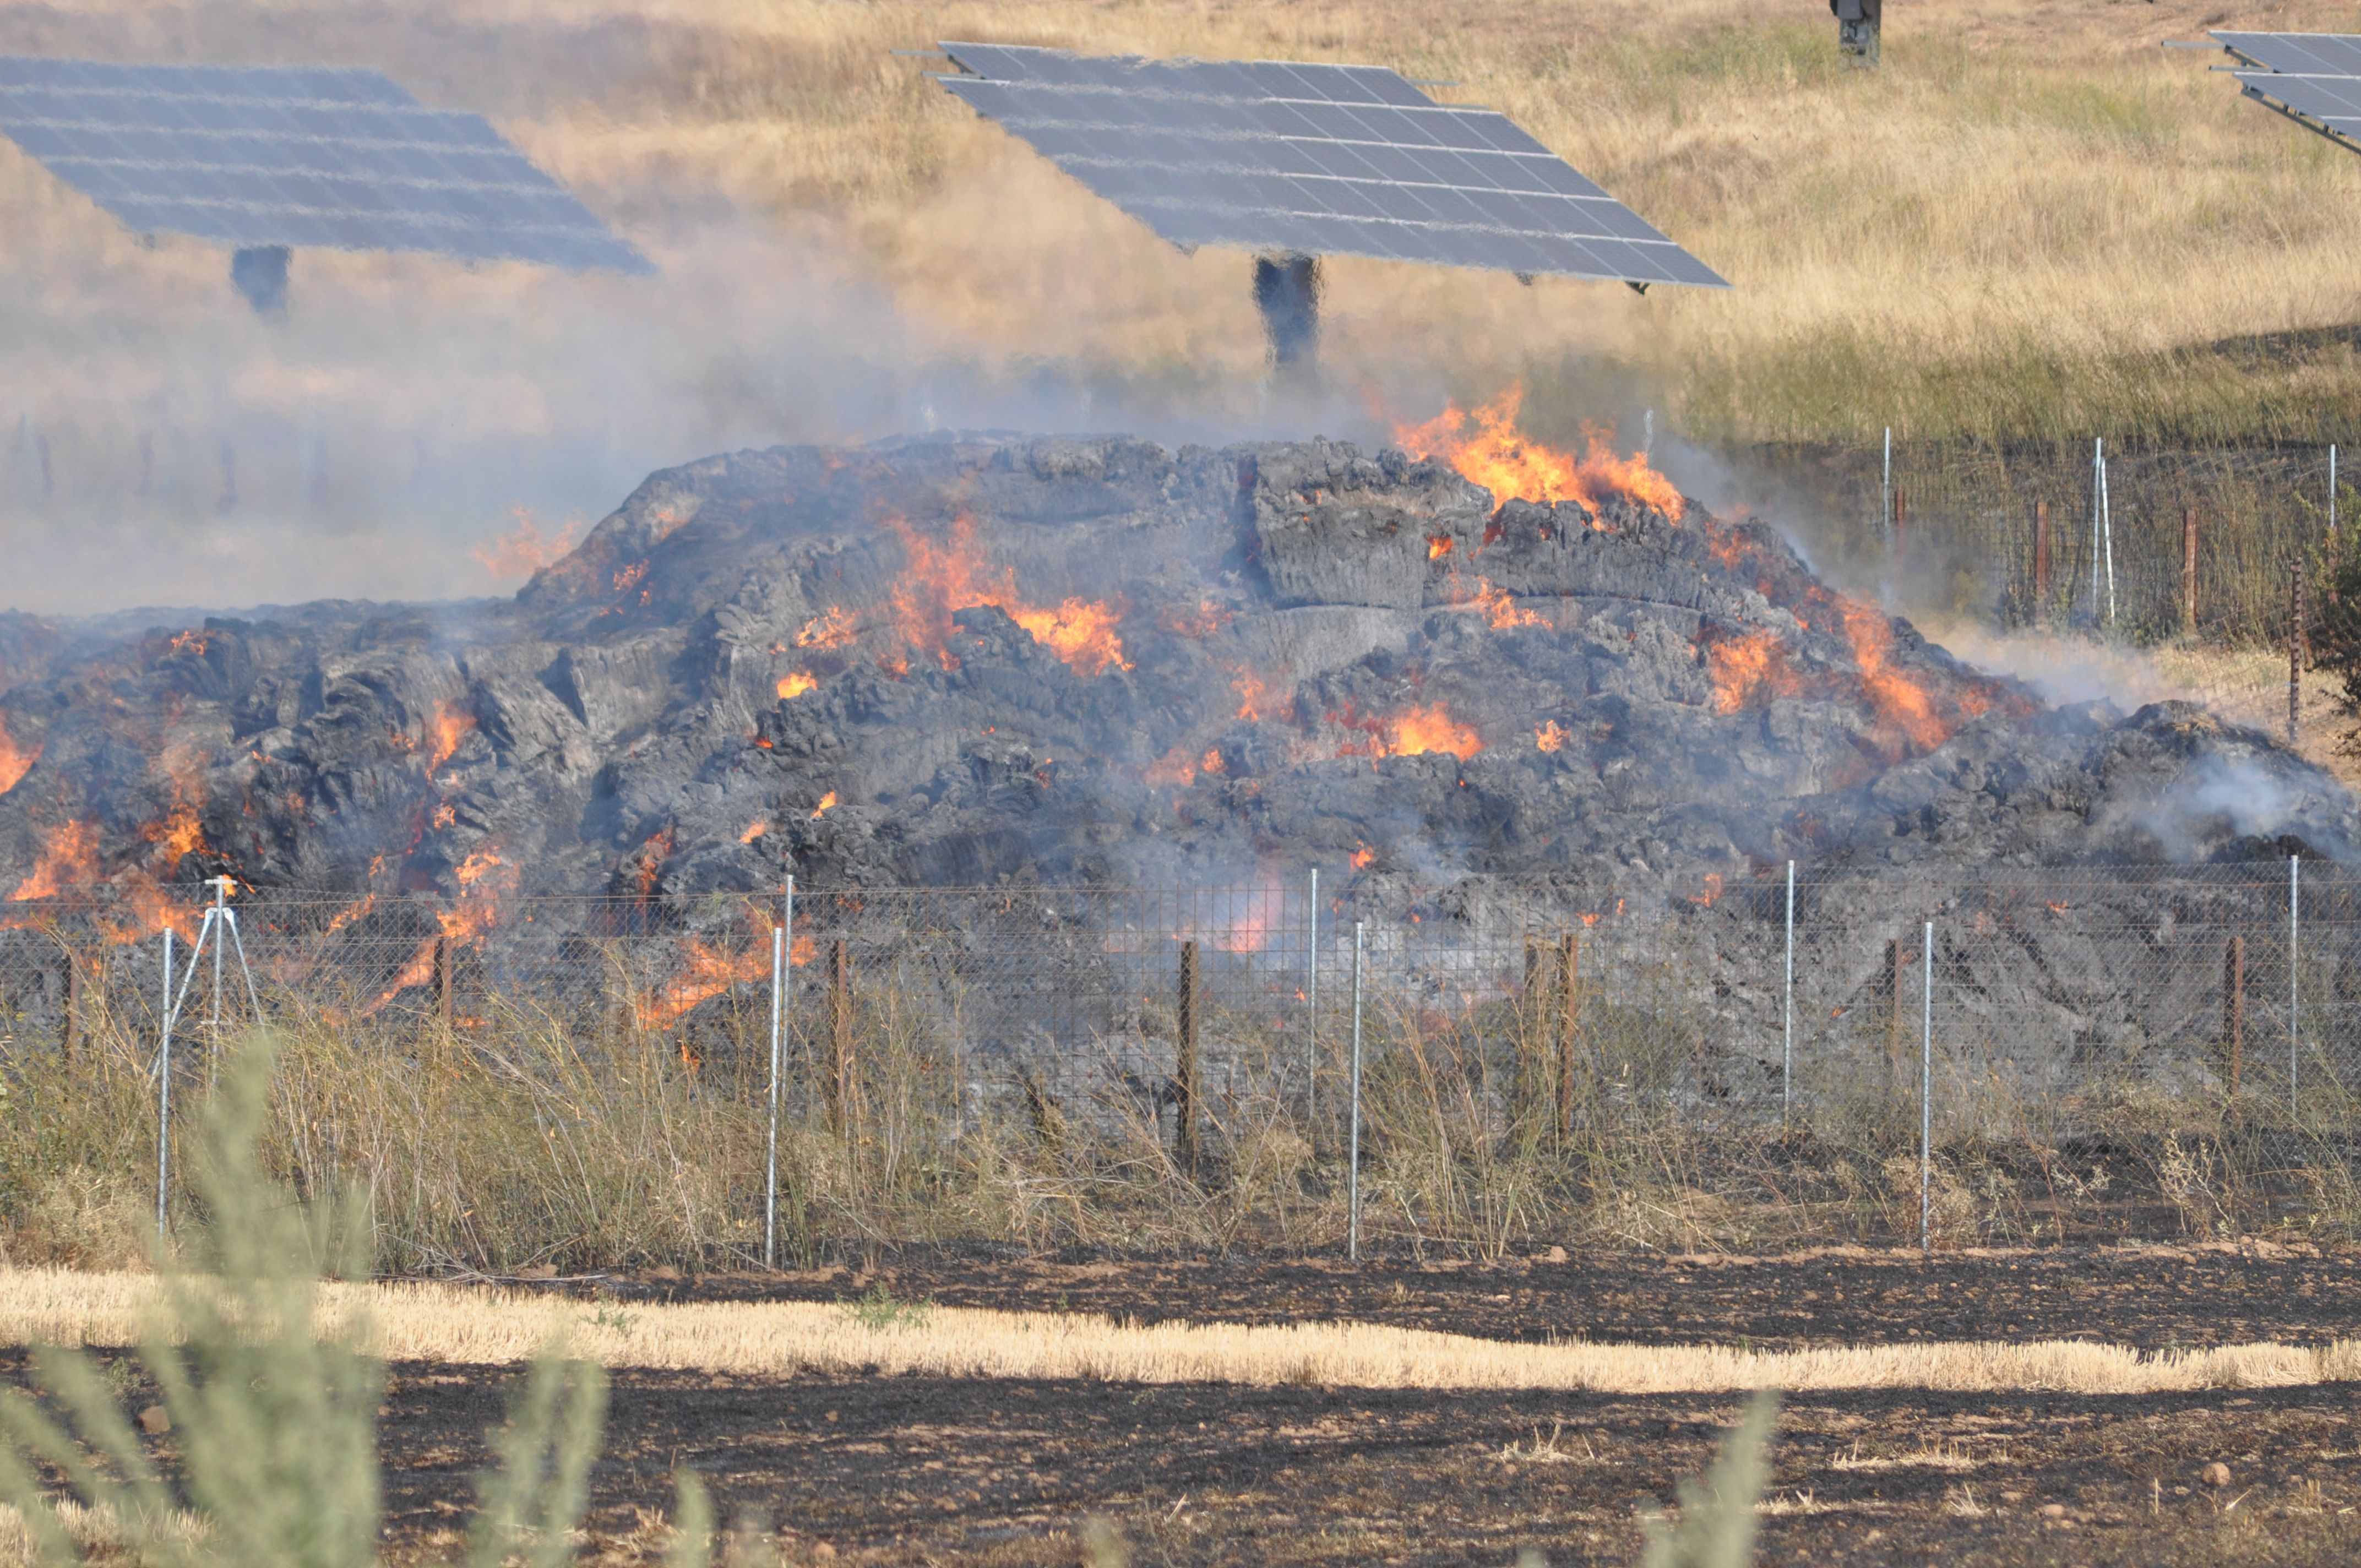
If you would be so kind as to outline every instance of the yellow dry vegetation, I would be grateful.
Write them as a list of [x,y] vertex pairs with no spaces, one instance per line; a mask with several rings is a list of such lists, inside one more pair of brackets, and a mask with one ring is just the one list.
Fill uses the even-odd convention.
[[[924,80],[941,62],[894,54],[962,37],[1144,54],[1371,60],[1443,82],[1442,97],[1500,107],[1737,282],[1734,294],[1496,277],[1345,258],[1330,267],[1330,419],[1430,412],[1444,392],[1480,397],[1521,376],[1545,428],[1652,401],[1694,434],[1723,440],[1863,439],[1888,423],[1911,435],[2312,435],[2360,408],[2349,345],[2329,334],[2354,315],[2361,161],[2239,98],[2212,53],[2161,49],[2225,20],[2211,0],[2103,5],[2061,0],[1919,0],[1894,10],[1881,71],[1847,70],[1817,0],[1293,0],[1283,6],[1224,0],[421,0],[398,11],[341,0],[61,0],[0,21],[7,47],[144,57],[331,60],[387,68],[435,104],[482,110],[663,263],[664,286],[563,281],[530,267],[455,269],[400,258],[306,258],[291,328],[270,339],[221,307],[218,253],[169,238],[150,251],[12,152],[0,152],[0,273],[10,280],[0,323],[27,405],[103,373],[165,401],[196,396],[107,351],[142,316],[203,336],[217,387],[301,410],[345,397],[406,398],[494,430],[584,419],[585,387],[516,367],[527,348],[593,375],[653,367],[779,434],[856,433],[906,409],[838,381],[766,380],[755,355],[781,287],[863,323],[877,355],[981,374],[1122,388],[1126,408],[1233,418],[1257,409],[1261,342],[1235,253],[1179,254]],[[2352,16],[2328,0],[2240,6],[2235,27],[2339,29]],[[622,364],[564,359],[595,334],[646,330],[645,353]],[[799,247],[796,277],[765,246],[714,221],[724,210]],[[446,345],[407,385],[388,385],[383,358]]]
[[[1795,1390],[1890,1387],[1965,1391],[2054,1390],[2091,1394],[2136,1394],[2232,1387],[2285,1387],[2361,1378],[2361,1341],[2315,1348],[2264,1343],[2155,1354],[2083,1342],[1850,1346],[1768,1354],[1723,1345],[1521,1344],[1356,1322],[1268,1326],[1118,1323],[1098,1317],[937,1307],[866,1316],[841,1304],[795,1302],[602,1306],[513,1292],[423,1282],[330,1288],[337,1302],[366,1312],[374,1346],[389,1358],[496,1365],[526,1361],[560,1336],[571,1351],[612,1365],[778,1376],[806,1371],[1171,1383],[1200,1381],[1370,1387],[1584,1389],[1620,1393],[1701,1392],[1770,1387]],[[151,1276],[18,1269],[0,1274],[0,1343],[135,1344],[158,1305],[158,1284]]]

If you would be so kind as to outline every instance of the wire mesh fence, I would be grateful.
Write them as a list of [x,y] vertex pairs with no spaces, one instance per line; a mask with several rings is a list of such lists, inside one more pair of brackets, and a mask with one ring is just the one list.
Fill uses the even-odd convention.
[[[1605,1183],[1598,1151],[1634,1130],[1696,1147],[1788,1147],[1801,1126],[1850,1124],[1891,1158],[1926,1134],[1932,1148],[2050,1150],[2106,1139],[2126,1096],[2268,1119],[2257,1157],[2281,1175],[2330,1161],[2352,1183],[2361,1015],[2361,872],[2290,860],[2213,867],[1985,869],[1951,879],[1780,866],[1684,890],[1573,890],[1492,883],[1415,896],[1367,883],[1322,896],[1312,882],[1184,890],[836,890],[780,895],[513,901],[455,910],[423,900],[247,895],[214,922],[174,909],[167,936],[103,905],[14,905],[0,933],[0,1045],[9,1074],[55,1098],[96,1090],[99,1055],[149,1082],[115,1109],[157,1128],[165,1083],[184,1120],[229,1044],[258,1019],[415,1075],[431,1063],[489,1062],[489,1102],[467,1113],[523,1146],[661,1071],[716,1130],[681,1157],[730,1162],[711,1200],[741,1251],[816,1147],[890,1146],[879,1158],[941,1172],[994,1124],[1056,1146],[1122,1143],[1188,1190],[1220,1191],[1282,1136],[1301,1143],[1304,1170],[1334,1169],[1356,1135],[1378,1234],[1495,1245],[1537,1212],[1533,1169]],[[814,1134],[769,1188],[750,1149],[775,1083],[783,1114]],[[524,1040],[561,1041],[565,1073],[524,1070]]]
[[2317,565],[2335,522],[2351,520],[2352,488],[2332,446],[2116,451],[2098,442],[2034,447],[1931,443],[1823,451],[1783,450],[1769,455],[1773,466],[1801,477],[1828,502],[1822,521],[1835,546],[1853,560],[1883,560],[1887,572],[1931,601],[1983,613],[2008,626],[2081,627],[2145,645],[2176,639],[2284,648],[2290,617],[2290,564]]
[[774,962],[783,897],[730,894],[659,901],[513,898],[473,923],[423,899],[341,900],[257,894],[234,904],[235,929],[203,930],[202,906],[172,912],[170,934],[145,935],[104,905],[17,903],[0,931],[0,1038],[10,1056],[64,1052],[102,1029],[161,1038],[167,940],[174,947],[179,1040],[191,1071],[220,1038],[263,1019],[349,1033],[393,1048],[424,1030],[487,1039],[528,1016],[589,1040],[658,1035],[686,1069],[735,1091],[767,1074],[775,993],[785,1061],[799,1095],[851,1095],[869,1036],[923,1037],[972,1102],[1014,1090],[1082,1106],[1125,1097],[1166,1116],[1177,1102],[1277,1095],[1338,1112],[1356,997],[1366,1054],[1452,1035],[1470,1041],[1491,1094],[1565,1099],[1559,1078],[1575,1071],[1708,1114],[1770,1113],[1814,1098],[1910,1090],[1924,1034],[1958,1080],[2060,1117],[2079,1095],[2116,1083],[2292,1096],[2345,1091],[2361,1064],[2361,875],[2337,864],[2288,861],[2219,866],[1985,871],[1950,880],[1800,869],[1791,887],[1782,867],[1686,893],[1570,897],[1563,889],[1492,887],[1379,910],[1367,892],[1318,898],[1310,884],[1179,890],[835,890],[800,894]]

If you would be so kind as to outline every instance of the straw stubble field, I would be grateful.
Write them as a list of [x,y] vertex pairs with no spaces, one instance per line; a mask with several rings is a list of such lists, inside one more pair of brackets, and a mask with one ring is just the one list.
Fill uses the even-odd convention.
[[[382,1416],[394,1562],[446,1560],[511,1370],[558,1333],[611,1370],[613,1398],[584,1543],[598,1563],[653,1562],[664,1547],[672,1472],[686,1464],[707,1477],[726,1512],[763,1517],[790,1563],[1071,1563],[1093,1518],[1111,1521],[1137,1563],[1503,1563],[1531,1546],[1556,1563],[1632,1561],[1640,1505],[1703,1464],[1751,1386],[1788,1390],[1763,1517],[1763,1562],[2330,1563],[2361,1546],[2361,1419],[2351,1398],[2361,1347],[2349,1338],[2356,1257],[2262,1246],[1995,1253],[1933,1261],[1853,1247],[1785,1258],[1510,1258],[1486,1266],[1218,1261],[1056,1265],[928,1255],[863,1271],[693,1280],[662,1273],[493,1288],[414,1284],[330,1288],[336,1308],[362,1308],[392,1373]],[[21,1270],[0,1276],[0,1342],[129,1343],[156,1293],[147,1277]],[[143,1375],[118,1357],[109,1376],[136,1408]],[[1966,1343],[1945,1336],[1978,1321],[2023,1332]],[[1607,1343],[1616,1326],[1651,1323],[1657,1343]],[[913,1294],[939,1285],[959,1306]]]

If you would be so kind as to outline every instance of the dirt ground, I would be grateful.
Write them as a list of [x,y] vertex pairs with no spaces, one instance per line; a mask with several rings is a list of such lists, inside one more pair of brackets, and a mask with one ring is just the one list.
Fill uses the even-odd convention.
[[2237,1245],[2118,1247],[1934,1254],[1839,1248],[1771,1258],[1598,1255],[1472,1264],[1390,1260],[1362,1265],[1253,1256],[1144,1262],[1024,1260],[912,1249],[859,1266],[763,1276],[629,1277],[552,1283],[557,1288],[646,1299],[837,1299],[882,1289],[899,1299],[956,1306],[1091,1312],[1121,1319],[1266,1323],[1353,1320],[1519,1341],[1582,1340],[1646,1343],[1739,1343],[1775,1351],[1815,1344],[2087,1338],[2152,1351],[2268,1341],[2311,1345],[2361,1334],[2361,1251],[2321,1252],[2251,1242]]

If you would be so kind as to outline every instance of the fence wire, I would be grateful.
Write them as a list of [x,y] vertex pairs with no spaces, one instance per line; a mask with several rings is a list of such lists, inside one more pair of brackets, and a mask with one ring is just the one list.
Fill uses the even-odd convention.
[[[1202,1103],[1269,1095],[1339,1111],[1351,1044],[1356,925],[1363,1048],[1370,1058],[1451,1038],[1480,1062],[1491,1092],[1566,1097],[1553,1084],[1570,1072],[1712,1116],[1777,1114],[1800,1101],[1915,1092],[1926,1017],[1945,1072],[1988,1102],[2070,1120],[2077,1099],[2132,1083],[2159,1091],[2342,1095],[2353,1087],[2361,1011],[2361,875],[2324,861],[1985,872],[1950,882],[1800,869],[1791,900],[1783,867],[1695,892],[1572,898],[1560,889],[1490,889],[1482,899],[1382,911],[1299,885],[1174,890],[832,890],[796,897],[779,998],[785,1059],[797,1094],[851,1092],[870,1041],[917,1043],[955,1076],[969,1104],[1012,1091],[1080,1107],[1123,1102],[1161,1116],[1188,1096]],[[514,899],[463,918],[423,899],[335,900],[270,893],[236,903],[238,948],[209,940],[190,969],[199,912],[175,910],[181,1051],[189,1067],[254,1018],[359,1034],[391,1048],[428,1029],[483,1039],[525,1025],[558,1028],[584,1040],[661,1035],[689,1069],[743,1091],[768,1071],[775,897],[722,894],[683,900]],[[0,930],[0,1049],[65,1052],[103,1029],[156,1041],[163,1016],[163,943],[118,907],[22,902]]]

